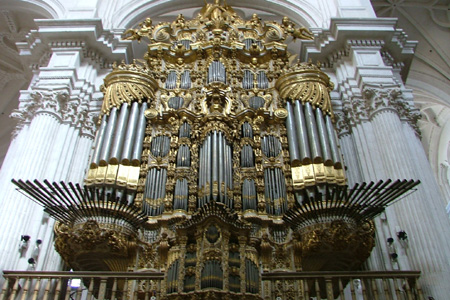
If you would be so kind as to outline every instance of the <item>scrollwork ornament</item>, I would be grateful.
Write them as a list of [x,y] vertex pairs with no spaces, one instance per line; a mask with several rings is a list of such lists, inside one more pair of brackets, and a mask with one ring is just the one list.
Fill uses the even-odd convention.
[[335,112],[336,126],[337,127],[335,127],[339,137],[347,135],[351,133],[351,123],[350,119],[348,115],[349,114],[347,109],[345,109],[341,112]]
[[23,126],[30,123],[36,115],[42,114],[46,114],[54,116],[62,123],[68,123],[74,126],[81,127],[83,132],[93,136],[93,132],[95,129],[95,124],[93,124],[93,119],[88,120],[88,114],[86,105],[80,105],[80,100],[76,98],[72,99],[66,90],[55,91],[46,91],[34,90],[29,94],[29,98],[21,102],[18,109],[14,110],[11,114],[11,117],[16,119],[19,121],[16,129],[17,134]]

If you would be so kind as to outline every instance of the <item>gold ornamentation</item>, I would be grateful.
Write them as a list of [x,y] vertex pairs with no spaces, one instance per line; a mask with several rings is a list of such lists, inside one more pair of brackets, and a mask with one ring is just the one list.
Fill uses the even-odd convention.
[[371,251],[374,246],[374,227],[372,222],[368,221],[362,224],[351,224],[340,220],[329,223],[318,224],[303,228],[299,233],[301,237],[301,255],[303,270],[308,271],[324,271],[329,270],[338,271],[356,270],[369,256]]
[[147,119],[151,119],[155,118],[158,114],[158,111],[156,109],[152,108],[145,110],[145,116]]
[[146,67],[137,64],[127,65],[123,64],[116,68],[109,74],[105,77],[104,82],[103,91],[105,95],[102,106],[102,114],[109,114],[110,109],[113,107],[119,108],[123,103],[131,104],[131,102],[136,101],[140,102],[145,101],[149,102],[155,97],[155,93],[158,88],[157,82],[153,79],[154,75]]
[[340,185],[346,185],[346,180],[344,170],[341,168],[337,168],[334,166],[326,166],[322,163],[317,163],[313,164],[306,164],[298,166],[292,166],[291,170],[292,174],[293,185],[295,189],[302,189],[308,186],[313,186],[319,183],[336,183]]
[[[142,243],[143,253],[152,262],[138,261],[140,266],[167,270],[175,261],[179,262],[176,287],[177,293],[166,295],[166,280],[162,283],[164,299],[260,299],[259,295],[246,293],[246,285],[241,282],[240,293],[230,293],[231,276],[246,280],[246,259],[265,271],[282,270],[333,269],[329,262],[320,259],[332,259],[334,254],[340,263],[353,269],[366,258],[373,244],[373,230],[366,224],[360,228],[355,225],[337,221],[302,228],[300,232],[292,232],[282,215],[276,216],[269,213],[269,205],[286,206],[285,216],[299,205],[293,195],[307,188],[327,184],[346,184],[342,166],[316,161],[304,161],[291,165],[289,158],[289,146],[285,122],[288,117],[287,101],[299,100],[302,104],[309,103],[333,118],[330,95],[333,85],[328,76],[312,63],[299,63],[289,66],[290,57],[285,40],[289,38],[312,39],[312,32],[296,25],[286,17],[280,22],[264,22],[255,14],[246,21],[237,16],[231,7],[217,0],[205,5],[196,19],[188,20],[181,14],[174,21],[155,24],[148,17],[134,29],[125,32],[126,39],[149,42],[143,65],[134,60],[132,64],[115,66],[113,72],[105,78],[103,114],[108,114],[111,108],[135,101],[148,103],[145,134],[140,162],[114,161],[90,168],[85,184],[111,187],[137,193],[133,205],[139,208],[147,206],[164,207],[160,215],[150,217],[143,230],[149,232],[158,230],[154,237]],[[211,159],[199,154],[205,138],[213,131],[220,131],[232,150],[230,163],[232,187],[219,179],[222,174],[213,177],[208,175],[199,185],[200,165]],[[218,262],[223,273],[223,291],[201,291],[202,270],[212,260]],[[143,194],[148,172],[152,168],[167,170],[165,195],[155,199]],[[269,168],[280,168],[286,180],[286,193],[267,198],[264,171]],[[152,155],[152,138],[165,135],[171,139],[168,153],[164,157]],[[74,229],[60,225],[58,236],[58,250],[68,258],[73,248],[64,246]],[[241,150],[244,145],[250,145],[254,153],[254,167],[240,167]],[[276,146],[276,154],[264,154],[262,150],[263,137],[270,135],[279,139],[281,147]],[[177,167],[177,153],[181,144],[189,147],[190,167]],[[186,179],[188,183],[188,195],[175,194],[177,179]],[[251,195],[242,196],[244,179],[254,180],[256,186]],[[101,243],[103,235],[95,235],[93,229],[85,229],[93,246]],[[218,195],[219,189],[228,196],[230,203],[224,204]],[[193,292],[183,293],[186,277]],[[170,100],[174,97],[183,98],[174,109]],[[183,209],[174,209],[174,200],[183,201]],[[245,121],[251,126],[245,136],[241,131]],[[206,196],[218,198],[217,203],[211,200],[199,201]],[[243,211],[251,198],[253,208]],[[114,264],[114,257],[104,264]],[[318,202],[304,205],[322,204]],[[190,126],[182,127],[185,122]]]
[[288,115],[288,113],[286,109],[282,108],[279,108],[275,110],[274,113],[275,116],[280,119],[286,119]]
[[59,223],[55,224],[55,248],[69,265],[76,270],[83,270],[126,271],[127,267],[132,264],[135,257],[136,249],[136,236],[123,233],[119,227],[109,228],[108,224],[100,224],[93,220],[89,220],[81,226],[77,227],[72,227]]
[[282,98],[294,100],[299,100],[303,103],[310,102],[312,106],[321,108],[322,112],[328,114],[333,117],[330,95],[329,93],[334,87],[327,75],[321,71],[319,67],[311,63],[298,63],[285,72],[286,73],[277,79],[275,86],[278,90]]

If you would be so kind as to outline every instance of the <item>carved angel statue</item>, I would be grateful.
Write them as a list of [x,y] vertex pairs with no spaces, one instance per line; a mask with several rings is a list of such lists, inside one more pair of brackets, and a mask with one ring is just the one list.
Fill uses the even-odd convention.
[[257,14],[253,14],[251,19],[249,20],[245,23],[246,27],[255,28],[260,29],[262,27],[261,24],[261,18],[259,18]]
[[290,35],[295,39],[300,38],[298,39],[312,40],[313,38],[312,34],[309,30],[304,27],[299,28],[295,28],[295,24],[287,17],[283,17],[282,22],[283,27],[286,33]]
[[153,29],[152,22],[151,18],[146,18],[144,22],[139,23],[138,27],[140,28],[138,29],[128,29],[124,34],[124,39],[129,40],[137,40],[139,43],[142,37],[146,37],[150,38]]
[[224,20],[228,18],[235,18],[236,14],[231,7],[227,5],[225,0],[223,1],[223,5],[220,4],[220,0],[215,0],[213,4],[209,3],[205,0],[205,5],[200,12],[200,15],[204,18],[206,18],[212,20]]
[[179,14],[175,22],[174,21],[174,26],[177,28],[184,29],[186,26],[186,22],[184,16],[181,14]]

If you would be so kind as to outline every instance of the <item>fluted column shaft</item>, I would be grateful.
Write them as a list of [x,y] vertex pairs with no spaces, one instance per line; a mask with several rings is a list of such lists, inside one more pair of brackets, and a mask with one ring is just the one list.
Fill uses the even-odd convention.
[[[85,125],[80,118],[81,111],[73,111],[69,101],[79,102],[78,98],[72,101],[66,91],[53,93],[38,91],[31,95],[31,99],[25,99],[20,109],[13,114],[22,114],[28,117],[25,123],[21,125],[8,150],[0,176],[0,183],[4,187],[0,201],[0,218],[3,232],[0,238],[0,242],[4,245],[0,254],[0,268],[7,270],[13,269],[20,270],[25,270],[30,268],[28,261],[32,257],[36,260],[35,269],[40,270],[60,270],[61,263],[58,255],[53,248],[53,244],[45,242],[53,239],[53,229],[54,221],[44,212],[42,208],[18,192],[12,183],[11,179],[33,180],[66,181],[70,180],[79,181],[84,176],[85,168],[79,165],[87,165],[89,153],[93,138],[91,134],[85,134],[83,126]],[[19,253],[20,239],[22,235],[30,236],[28,247]],[[44,241],[36,250],[38,239]]]
[[[394,180],[399,179],[419,179],[421,183],[416,191],[387,208],[386,213],[376,220],[378,231],[377,235],[379,247],[373,252],[369,264],[371,269],[397,269],[406,270],[410,269],[422,271],[422,285],[425,295],[430,295],[438,299],[445,299],[450,292],[446,278],[450,278],[450,253],[442,249],[450,249],[450,240],[446,237],[450,236],[450,223],[442,203],[440,191],[419,139],[414,130],[399,110],[398,101],[404,101],[397,95],[388,90],[379,89],[365,95],[364,111],[368,114],[361,118],[352,127],[351,131],[352,143],[347,140],[344,144],[348,148],[354,147],[362,179],[366,181],[390,178]],[[408,242],[404,243],[396,236],[400,230],[404,230],[408,236]],[[399,255],[396,261],[391,259],[389,255],[394,251]],[[390,246],[386,240],[391,237],[395,240]],[[356,178],[358,172],[353,172]],[[345,151],[347,155],[347,160],[351,159]]]

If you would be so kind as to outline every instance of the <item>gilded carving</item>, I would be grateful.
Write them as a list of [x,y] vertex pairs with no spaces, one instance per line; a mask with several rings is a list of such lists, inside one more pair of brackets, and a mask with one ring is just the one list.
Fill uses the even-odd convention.
[[[296,287],[292,281],[277,282],[271,292],[266,284],[260,284],[260,271],[354,270],[366,260],[374,244],[374,225],[350,199],[334,129],[335,124],[330,95],[334,85],[317,64],[298,62],[291,65],[285,42],[287,38],[313,39],[313,34],[285,17],[280,23],[263,21],[255,13],[250,20],[242,20],[230,6],[218,0],[207,4],[192,21],[180,14],[174,21],[155,24],[149,17],[125,33],[125,39],[148,42],[148,50],[143,60],[114,65],[111,73],[104,78],[104,98],[101,115],[102,128],[95,148],[104,156],[100,162],[93,162],[87,176],[85,190],[76,191],[79,199],[89,198],[89,204],[79,208],[64,206],[74,217],[56,225],[55,247],[68,264],[78,270],[124,271],[130,268],[144,270],[153,268],[166,273],[159,292],[162,299],[261,299],[261,295],[281,295],[281,289],[288,289],[287,299],[294,299]],[[380,109],[393,109],[400,115],[408,113],[408,106],[401,98],[400,89],[365,88],[362,99],[353,98],[336,119],[343,135],[352,116],[360,119],[374,117]],[[51,96],[34,93],[28,107],[29,113],[43,110],[60,113],[68,120],[78,113],[86,124],[92,122],[86,107],[79,108],[66,92]],[[142,281],[139,285],[141,291],[155,287]],[[133,157],[122,160],[121,151],[133,153]],[[380,213],[384,207],[379,205],[372,208]],[[133,105],[141,110],[133,113]],[[115,157],[105,157],[115,151]],[[246,157],[248,164],[240,163]],[[101,144],[102,139],[111,144]]]
[[[64,224],[57,224],[55,227],[56,240],[55,238],[55,247],[67,263],[75,269],[82,270],[88,268],[92,264],[91,260],[98,260],[97,267],[101,267],[105,270],[116,271],[125,271],[127,267],[134,260],[137,247],[136,243],[137,241],[135,236],[120,233],[117,229],[110,229],[100,224],[93,220],[89,220],[80,226],[75,227],[71,227]],[[115,259],[118,263],[112,264],[108,264],[111,259]],[[84,258],[87,254],[90,258],[88,259]]]

